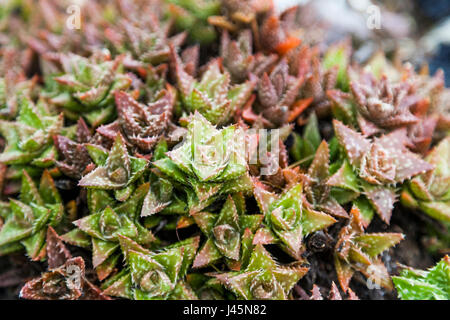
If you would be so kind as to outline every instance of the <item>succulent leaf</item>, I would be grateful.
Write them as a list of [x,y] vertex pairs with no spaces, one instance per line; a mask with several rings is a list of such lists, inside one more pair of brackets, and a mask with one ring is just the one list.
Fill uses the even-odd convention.
[[433,170],[418,176],[414,178],[405,186],[401,195],[401,200],[402,204],[408,207],[417,208],[434,218],[444,221],[450,221],[450,172],[449,168],[450,154],[450,138],[446,137],[427,155],[426,160],[429,164],[434,166]]
[[167,153],[168,158],[161,159],[152,163],[155,166],[171,179],[183,185],[188,197],[188,204],[192,212],[201,210],[222,194],[243,191],[247,192],[251,189],[248,181],[247,166],[241,145],[244,134],[242,129],[232,126],[218,130],[197,111],[192,117],[189,123],[187,136],[180,146]]
[[378,257],[380,253],[397,244],[405,237],[399,233],[364,233],[364,223],[361,216],[360,210],[354,205],[351,212],[351,219],[346,227],[341,229],[335,249],[335,266],[339,282],[343,290],[347,292],[350,281],[355,271],[361,272],[372,281],[389,290],[393,289],[391,280],[382,260]]
[[241,252],[244,253],[244,248],[241,249],[241,243],[244,238],[245,229],[251,232],[255,232],[263,218],[261,215],[247,215],[243,212],[239,212],[235,200],[229,195],[223,207],[218,215],[206,212],[200,212],[193,214],[194,220],[208,238],[208,239],[197,255],[192,266],[195,268],[203,267],[216,262],[223,256],[229,264],[239,262],[242,266],[242,261]]
[[220,125],[227,124],[232,118],[237,110],[241,108],[249,99],[255,84],[251,81],[247,81],[241,84],[230,86],[230,74],[226,71],[222,71],[221,60],[214,60],[207,65],[206,70],[203,74],[199,82],[186,72],[180,59],[172,47],[172,58],[175,68],[175,75],[177,83],[180,89],[180,96],[186,111],[192,113],[196,111],[200,112],[207,120],[216,125]]
[[49,93],[51,97],[50,101],[57,106],[63,108],[66,116],[77,120],[80,114],[84,117],[91,126],[96,127],[111,120],[114,115],[114,100],[113,93],[114,91],[128,88],[132,80],[120,72],[121,59],[124,58],[120,56],[113,61],[109,61],[107,56],[103,55],[94,55],[89,59],[73,54],[61,55],[61,63],[63,67],[63,74],[54,78],[58,85],[54,91]]
[[20,201],[11,199],[9,205],[9,212],[0,231],[0,247],[16,243],[24,246],[29,256],[34,260],[40,260],[45,258],[45,240],[48,226],[56,227],[61,223],[64,213],[64,209],[61,198],[48,171],[44,171],[38,188],[30,176],[24,171],[22,178],[22,185]]
[[265,190],[263,185],[256,181],[254,184],[254,194],[259,206],[265,217],[265,222],[269,228],[276,236],[281,241],[282,245],[294,258],[299,259],[303,248],[303,237],[312,232],[323,229],[336,222],[336,220],[327,214],[307,208],[302,204],[302,184],[295,185],[279,196],[270,192]]
[[295,283],[305,275],[308,269],[297,265],[287,266],[281,266],[276,263],[262,245],[257,245],[253,251],[248,265],[245,269],[238,272],[234,272],[218,274],[214,276],[240,299],[252,300],[255,299],[259,300],[276,299],[287,299],[289,293]]
[[147,166],[147,162],[145,159],[129,156],[124,139],[121,134],[118,134],[112,147],[104,164],[99,166],[95,169],[83,177],[79,182],[80,186],[89,188],[110,189],[121,189],[128,186],[139,178]]
[[448,300],[450,293],[450,263],[449,256],[445,256],[438,264],[426,271],[412,269],[412,268],[403,269],[400,276],[393,277],[393,281],[398,293],[398,296],[403,300]]
[[[405,147],[407,138],[405,129],[399,129],[388,134],[372,140],[372,141],[346,126],[337,120],[333,121],[336,135],[341,146],[344,150],[351,167],[345,161],[341,168],[329,179],[328,184],[332,186],[347,188],[364,193],[372,204],[376,211],[385,222],[389,223],[392,212],[393,206],[397,198],[396,194],[392,187],[397,183],[401,183],[406,180],[418,175],[432,170],[433,166],[414,154]],[[354,170],[357,174],[357,179],[355,177]]]

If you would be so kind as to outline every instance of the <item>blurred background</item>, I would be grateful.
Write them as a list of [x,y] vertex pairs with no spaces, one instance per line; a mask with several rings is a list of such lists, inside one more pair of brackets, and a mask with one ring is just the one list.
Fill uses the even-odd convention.
[[[281,11],[294,5],[300,4],[305,7],[304,14],[305,24],[316,25],[318,28],[307,28],[311,30],[318,30],[316,35],[314,31],[310,36],[324,37],[327,42],[332,42],[347,37],[351,34],[354,43],[358,49],[355,56],[359,60],[363,61],[380,49],[402,61],[411,61],[417,68],[428,62],[432,74],[439,68],[444,69],[446,76],[446,85],[450,86],[450,0],[403,0],[399,1],[391,0],[275,0],[277,9]],[[376,28],[378,21],[380,29]]]

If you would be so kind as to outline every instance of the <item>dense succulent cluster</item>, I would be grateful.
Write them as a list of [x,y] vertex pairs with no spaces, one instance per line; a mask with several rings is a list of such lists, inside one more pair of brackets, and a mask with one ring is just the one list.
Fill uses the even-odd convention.
[[[350,287],[361,286],[355,275],[392,292],[391,268],[382,260],[388,250],[405,239],[403,233],[379,232],[381,225],[389,226],[392,216],[410,210],[427,214],[436,224],[450,222],[450,180],[449,93],[440,74],[416,73],[410,65],[396,66],[378,55],[363,65],[353,62],[350,41],[327,46],[308,42],[297,6],[277,15],[272,1],[182,0],[88,1],[81,7],[82,23],[80,31],[66,26],[65,1],[38,1],[8,1],[4,9],[0,8],[0,35],[9,35],[11,43],[0,42],[0,256],[22,252],[32,260],[48,264],[48,271],[24,284],[19,296],[26,299],[298,299],[324,299],[317,284],[305,288],[301,279],[317,272],[317,260],[324,257],[335,264],[328,285],[330,300],[359,299]],[[449,299],[449,256],[428,272],[407,268],[394,281],[400,298]]]

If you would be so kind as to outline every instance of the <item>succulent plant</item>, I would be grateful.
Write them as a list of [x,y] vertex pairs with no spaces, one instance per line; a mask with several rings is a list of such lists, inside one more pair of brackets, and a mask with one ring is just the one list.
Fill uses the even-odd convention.
[[137,243],[124,236],[120,236],[120,244],[125,256],[127,264],[127,269],[110,279],[104,293],[110,295],[139,300],[184,299],[197,299],[195,294],[186,283],[184,279],[187,271],[196,253],[199,241],[198,237],[190,238],[170,245],[157,252],[150,251],[142,247]]
[[400,276],[393,277],[393,281],[399,296],[402,300],[450,300],[450,261],[449,256],[445,256],[442,260],[433,267],[426,271],[409,268],[405,268],[401,271]]
[[58,107],[62,108],[67,118],[77,120],[80,115],[84,117],[88,123],[94,127],[111,120],[115,113],[113,92],[116,90],[122,90],[128,88],[131,83],[131,79],[119,71],[123,57],[119,56],[113,60],[108,60],[110,55],[100,54],[95,54],[89,59],[73,54],[61,55],[61,62],[64,73],[53,78],[57,84],[49,94],[51,103]]
[[358,114],[357,117],[358,124],[364,135],[369,136],[379,132],[385,129],[390,129],[415,123],[419,120],[411,112],[411,108],[417,101],[417,97],[408,93],[410,89],[407,83],[401,82],[394,85],[390,84],[387,76],[383,76],[378,82],[370,72],[361,77],[360,82],[352,82],[350,85],[352,93],[355,99]]
[[[171,21],[162,21],[163,8],[158,6],[158,1],[150,1],[145,5],[136,1],[119,1],[119,7],[124,14],[123,18],[116,24],[110,24],[105,31],[105,36],[110,42],[115,52],[121,53],[125,53],[129,55],[125,60],[133,59],[133,63],[141,65],[142,67],[146,64],[156,65],[160,63],[168,61],[170,53],[169,44],[178,47],[183,44],[187,34],[184,32],[171,37],[169,35],[171,28]],[[130,63],[130,61],[126,61],[125,64]]]
[[147,245],[156,240],[155,236],[139,222],[140,212],[144,198],[149,189],[149,184],[143,184],[136,189],[133,194],[124,202],[115,201],[110,195],[103,190],[93,190],[88,195],[88,205],[91,214],[73,222],[78,227],[61,237],[69,243],[83,247],[92,247],[92,262],[95,269],[100,280],[105,279],[113,270],[118,261],[120,252],[119,248],[120,236],[125,236],[138,241],[143,245]]
[[78,21],[68,20],[68,8],[75,3],[64,0],[44,0],[39,2],[25,1],[26,5],[26,10],[30,16],[30,21],[23,29],[27,31],[20,34],[21,39],[42,58],[41,62],[49,58],[52,59],[58,56],[59,52],[68,52],[68,51],[82,55],[86,55],[102,47],[103,34],[101,30],[102,25],[98,17],[104,14],[102,8],[93,2],[79,3],[77,5],[83,18],[80,22],[79,29],[75,24],[72,28],[69,23]]
[[401,203],[408,207],[418,209],[424,212],[430,216],[439,220],[446,221],[450,221],[450,170],[449,166],[450,160],[450,137],[447,137],[438,144],[425,158],[429,164],[433,165],[434,169],[428,172],[414,178],[405,185],[401,195]]
[[91,163],[91,159],[87,150],[84,144],[90,142],[92,138],[89,129],[83,119],[81,118],[77,121],[76,134],[76,142],[65,136],[60,135],[54,136],[54,142],[58,152],[58,159],[56,163],[57,168],[65,175],[74,179],[80,179],[90,163]]
[[[147,300],[245,299],[334,300],[366,298],[396,298],[391,291],[396,285],[400,299],[448,299],[449,256],[426,272],[398,264],[418,265],[417,258],[424,265],[449,253],[450,214],[449,209],[449,93],[442,70],[431,76],[426,66],[417,71],[411,63],[400,64],[403,49],[393,56],[379,52],[362,64],[366,43],[351,38],[336,43],[318,14],[316,1],[279,11],[281,3],[270,0],[118,0],[110,1],[34,0],[4,0],[0,6],[0,299],[19,292],[22,299],[124,299]],[[391,281],[390,273],[396,273],[395,262],[403,271]],[[408,240],[394,248],[405,236]]]
[[271,188],[271,190],[282,190],[290,181],[292,176],[295,175],[294,170],[288,166],[288,153],[284,142],[291,131],[292,127],[288,125],[279,130],[272,130],[267,132],[263,129],[256,130],[252,129],[248,130],[246,135],[247,141],[246,149],[248,150],[247,154],[249,165],[249,171],[252,176],[257,178]]
[[289,68],[286,60],[284,59],[271,71],[270,76],[265,72],[258,84],[258,102],[256,110],[259,113],[266,119],[271,126],[279,126],[285,123],[289,120],[290,113],[299,94],[299,90],[303,83],[302,79],[289,75]]
[[244,137],[244,131],[236,126],[231,126],[218,130],[197,111],[189,121],[187,134],[184,141],[178,147],[167,153],[167,157],[154,161],[153,165],[183,189],[187,194],[190,213],[200,211],[222,195],[234,192],[248,192],[251,188],[251,183],[247,171],[247,165],[242,144]]
[[211,43],[216,39],[216,33],[214,29],[207,21],[210,16],[218,15],[220,11],[220,1],[216,0],[202,0],[198,1],[186,0],[164,0],[164,2],[168,4],[168,10],[169,15],[174,21],[177,29],[189,32],[190,41],[199,42],[204,45]]
[[118,134],[122,134],[126,139],[127,145],[131,146],[139,153],[144,155],[150,153],[155,145],[167,134],[169,139],[176,142],[180,138],[180,134],[184,133],[183,129],[176,127],[171,121],[173,105],[174,105],[174,96],[171,89],[160,91],[158,95],[155,97],[155,101],[147,105],[143,105],[135,100],[128,94],[122,91],[115,92],[115,98],[118,114],[118,120],[106,125],[100,126],[96,131],[102,136],[109,140],[114,141]]
[[1,214],[6,221],[0,230],[0,250],[1,254],[12,252],[25,248],[27,255],[34,260],[41,260],[45,258],[46,254],[45,244],[48,226],[56,227],[62,224],[66,223],[64,206],[60,195],[49,172],[46,169],[43,173],[38,187],[29,175],[24,171],[22,177],[20,200],[12,199],[7,203],[3,203],[2,207],[5,207],[6,215]]
[[247,215],[245,212],[245,200],[241,194],[237,194],[233,196],[229,195],[219,214],[215,214],[207,212],[199,212],[192,215],[196,223],[202,231],[208,238],[196,256],[192,266],[195,268],[203,267],[216,262],[224,256],[228,265],[233,269],[239,269],[242,262],[242,257],[247,256],[245,251],[249,249],[243,245],[241,249],[241,242],[251,240],[251,235],[255,232],[263,218],[263,215]]
[[293,142],[289,152],[290,155],[295,162],[295,163],[299,163],[302,168],[306,169],[312,162],[314,156],[322,140],[322,138],[319,129],[319,125],[317,117],[315,113],[312,113],[309,117],[306,124],[303,129],[303,133],[301,136],[299,133],[295,132],[292,133],[293,138]]
[[28,98],[24,96],[19,100],[19,113],[15,121],[0,120],[0,133],[6,140],[6,145],[3,151],[0,155],[0,162],[9,165],[20,165],[28,167],[43,168],[48,168],[54,164],[56,155],[56,150],[53,144],[52,136],[61,132],[63,124],[63,114],[53,115],[50,110],[46,109],[46,105],[43,102],[36,105]]
[[[340,293],[338,288],[334,282],[333,281],[331,287],[329,291],[328,300],[343,300],[341,293]],[[313,287],[311,291],[311,295],[310,300],[324,300],[319,288],[317,285],[313,285]],[[359,299],[353,291],[349,288],[347,289],[348,297],[346,300],[359,300]]]
[[268,192],[260,182],[255,181],[254,186],[254,195],[262,212],[264,213],[264,220],[266,227],[258,230],[253,241],[255,243],[265,244],[279,241],[281,247],[296,259],[301,260],[301,254],[305,250],[304,245],[303,238],[310,233],[326,228],[336,222],[334,218],[326,214],[307,207],[302,204],[303,197],[301,184],[296,184],[282,194],[278,195]]
[[47,245],[46,249],[48,258],[48,270],[39,278],[28,281],[23,287],[20,292],[21,299],[44,300],[110,300],[110,298],[103,294],[100,289],[90,282],[85,275],[85,261],[80,257],[73,258],[69,251],[53,228],[49,227],[47,231],[46,240]]
[[[311,47],[307,45],[299,46],[293,50],[289,51],[286,56],[288,62],[290,74],[303,80],[303,84],[299,96],[305,100],[312,99],[304,108],[308,107],[320,118],[328,117],[331,113],[332,102],[328,96],[328,92],[338,87],[343,90],[347,89],[348,85],[347,71],[350,58],[351,48],[349,44],[345,42],[330,46],[321,60],[319,46]],[[305,109],[299,109],[302,113]]]
[[200,81],[197,81],[184,70],[182,62],[173,50],[172,55],[176,80],[180,91],[181,100],[187,112],[192,113],[196,111],[200,112],[204,117],[214,124],[220,125],[227,124],[232,118],[237,110],[241,108],[246,103],[250,96],[254,87],[254,82],[248,81],[241,84],[230,86],[230,74],[226,71],[222,71],[221,61],[217,59],[209,63],[206,70],[203,74]]
[[85,145],[94,163],[97,167],[82,177],[79,182],[80,186],[87,188],[87,203],[90,215],[73,222],[78,227],[64,235],[64,240],[72,244],[84,247],[92,246],[93,254],[93,264],[96,269],[99,279],[103,280],[110,274],[118,261],[119,235],[124,235],[134,239],[139,239],[141,244],[147,244],[155,240],[154,235],[139,222],[142,204],[146,195],[149,191],[149,183],[141,184],[141,178],[147,166],[148,161],[144,159],[130,156],[129,155],[122,137],[119,133],[109,154],[101,147],[91,144]]
[[383,262],[379,256],[380,253],[397,244],[404,238],[404,235],[399,233],[365,233],[360,210],[354,205],[351,210],[351,218],[348,224],[340,230],[335,249],[335,266],[339,282],[343,290],[347,292],[350,281],[356,270],[365,275],[371,282],[382,287],[392,290],[393,288],[390,276]]
[[334,197],[331,193],[331,189],[327,182],[329,176],[329,148],[326,141],[322,141],[316,152],[313,160],[306,174],[302,174],[301,178],[303,182],[304,190],[306,197],[306,201],[305,205],[309,206],[314,209],[340,218],[348,218],[348,214]]
[[19,51],[12,48],[5,48],[3,53],[0,53],[0,119],[14,119],[18,114],[21,97],[26,98],[32,97],[32,94],[36,85],[37,77],[33,77],[31,80],[26,79],[22,65]]
[[281,266],[276,262],[272,258],[262,245],[256,245],[252,252],[247,266],[239,272],[220,273],[214,275],[219,281],[235,294],[238,299],[255,300],[283,300],[287,299],[291,290],[295,283],[305,275],[308,269],[297,264]]
[[126,188],[133,184],[143,173],[147,166],[148,161],[146,159],[134,157],[129,155],[124,139],[121,134],[118,134],[115,139],[114,143],[109,153],[100,146],[92,145],[87,145],[88,151],[97,167],[93,170],[81,178],[79,182],[79,186],[90,188],[109,190],[117,190]]
[[396,183],[400,183],[417,175],[432,170],[433,166],[426,162],[406,148],[407,137],[405,129],[400,129],[372,140],[365,138],[359,133],[349,128],[337,120],[333,120],[334,129],[338,140],[345,153],[346,157],[338,171],[327,181],[328,185],[345,189],[364,194],[384,222],[389,223],[391,217],[393,205],[397,199],[397,195],[393,187]]
[[345,91],[348,91],[348,78],[347,73],[351,52],[351,48],[350,44],[346,42],[342,42],[329,47],[325,53],[322,61],[319,56],[319,52],[317,47],[302,46],[289,54],[288,59],[291,71],[299,77],[305,77],[304,84],[301,91],[301,96],[305,99],[309,98],[313,99],[310,105],[310,109],[314,110],[315,114],[320,118],[328,117],[331,113],[332,105],[327,93],[337,87]]
[[221,39],[220,54],[223,59],[223,65],[231,73],[231,80],[235,83],[240,83],[246,80],[250,74],[259,77],[265,72],[267,72],[270,67],[276,63],[277,59],[277,55],[275,54],[264,55],[263,53],[259,53],[253,54],[253,42],[251,30],[247,29],[239,33],[237,40],[232,41],[228,32],[224,31]]
[[425,111],[427,116],[432,116],[437,118],[437,130],[445,132],[449,130],[450,126],[450,111],[447,103],[450,92],[445,86],[444,70],[438,69],[434,75],[430,75],[427,69],[422,70],[418,73],[416,73],[412,65],[406,63],[402,76],[409,83],[412,88],[412,90],[420,99],[418,104],[414,107],[415,111]]
[[[148,244],[155,240],[154,235],[140,223],[139,219],[144,199],[149,190],[149,184],[147,183],[137,186],[133,184],[121,189],[117,190],[112,194],[107,191],[110,187],[107,180],[104,184],[99,184],[93,187],[88,186],[89,190],[87,196],[90,215],[73,222],[78,227],[63,236],[64,240],[72,244],[84,247],[92,245],[93,264],[96,269],[98,276],[101,280],[107,277],[113,270],[113,268],[118,261],[119,235],[127,236],[133,239],[138,239],[141,244]],[[116,170],[124,169],[119,166]]]
[[[25,284],[20,293],[20,297],[24,299],[41,300],[110,300],[101,294],[99,289],[95,287],[88,287],[93,285],[88,282],[84,279],[84,273],[85,265],[83,259],[80,257],[76,257],[68,260],[64,265],[50,270],[42,275],[40,278],[31,280]],[[67,282],[71,277],[71,273],[75,271],[75,270],[81,272],[81,279],[82,283],[79,289],[75,283]]]

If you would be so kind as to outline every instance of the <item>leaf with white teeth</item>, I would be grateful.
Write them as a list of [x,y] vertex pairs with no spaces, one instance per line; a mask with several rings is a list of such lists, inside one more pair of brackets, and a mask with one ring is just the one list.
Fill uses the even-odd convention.
[[346,293],[349,288],[349,283],[355,271],[359,271],[374,282],[389,290],[393,289],[392,282],[384,264],[379,257],[379,254],[397,244],[404,239],[404,235],[399,233],[364,233],[364,223],[360,211],[356,206],[353,206],[351,213],[351,219],[347,225],[341,229],[336,243],[334,256],[335,260],[335,266],[339,282],[342,288]]

